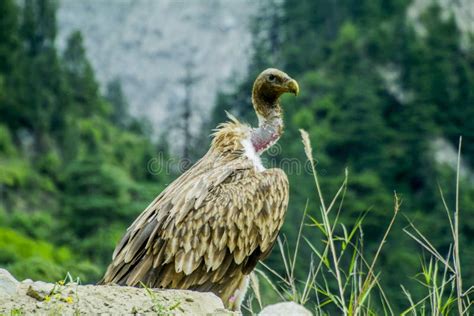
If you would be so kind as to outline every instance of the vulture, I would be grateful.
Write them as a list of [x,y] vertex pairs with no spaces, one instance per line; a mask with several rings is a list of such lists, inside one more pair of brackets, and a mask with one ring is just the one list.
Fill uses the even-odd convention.
[[134,221],[116,247],[110,264],[100,284],[113,284],[131,286],[146,286],[152,288],[185,289],[213,293],[220,297],[227,308],[238,311],[246,291],[250,274],[258,262],[269,255],[284,220],[289,198],[289,186],[287,177],[283,170],[277,168],[265,169],[259,156],[277,142],[283,131],[283,118],[279,97],[285,93],[299,94],[298,83],[281,70],[270,68],[259,74],[254,83],[252,93],[252,101],[258,120],[258,127],[252,127],[240,122],[228,113],[229,121],[219,125],[214,132],[210,149],[198,162],[163,190]]

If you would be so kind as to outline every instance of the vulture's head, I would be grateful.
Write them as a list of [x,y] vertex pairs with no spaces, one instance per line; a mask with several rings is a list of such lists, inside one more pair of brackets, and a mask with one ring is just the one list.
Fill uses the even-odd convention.
[[280,96],[285,93],[292,93],[296,95],[299,93],[299,88],[298,83],[284,72],[274,68],[268,68],[261,73],[256,79],[253,86],[252,100],[257,113],[262,116],[267,116],[272,109],[280,107],[278,101]]

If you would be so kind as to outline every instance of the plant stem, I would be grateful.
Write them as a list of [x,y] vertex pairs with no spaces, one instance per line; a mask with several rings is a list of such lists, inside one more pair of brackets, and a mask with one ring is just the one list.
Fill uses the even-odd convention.
[[459,187],[460,165],[460,158],[462,141],[462,137],[460,137],[459,140],[457,165],[456,186],[456,199],[455,203],[454,226],[454,230],[455,234],[454,239],[454,253],[456,276],[457,298],[457,302],[459,315],[463,315],[462,296],[462,285],[461,268],[459,252]]
[[335,272],[338,285],[339,294],[343,312],[346,316],[348,313],[347,308],[345,303],[344,294],[344,289],[342,283],[342,279],[340,273],[337,255],[332,234],[332,228],[329,222],[328,213],[325,204],[322,192],[320,187],[312,153],[311,143],[310,142],[308,133],[304,130],[300,130],[302,137],[306,155],[310,162],[318,194],[321,204],[322,215],[323,221],[327,235]]

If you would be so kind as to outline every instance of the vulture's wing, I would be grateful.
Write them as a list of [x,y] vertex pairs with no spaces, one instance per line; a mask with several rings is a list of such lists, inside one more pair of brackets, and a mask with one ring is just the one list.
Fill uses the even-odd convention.
[[198,164],[179,178],[160,194],[130,227],[114,252],[113,259],[102,282],[132,285],[136,285],[142,282],[152,287],[197,288],[206,284],[224,282],[225,278],[240,273],[248,274],[258,262],[270,252],[282,224],[288,202],[288,179],[281,169],[269,169],[262,172],[256,172],[252,164],[246,159],[236,159],[221,165],[209,164],[209,158],[204,157]]

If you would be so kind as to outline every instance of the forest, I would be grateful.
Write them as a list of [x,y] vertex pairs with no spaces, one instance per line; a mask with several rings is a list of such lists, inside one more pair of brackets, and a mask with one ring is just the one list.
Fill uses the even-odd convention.
[[[424,284],[418,278],[423,268],[429,265],[429,252],[406,233],[407,227],[416,226],[445,257],[451,250],[450,227],[444,204],[452,209],[458,202],[460,257],[465,291],[474,284],[474,159],[474,35],[461,32],[454,17],[434,3],[419,18],[418,30],[407,18],[406,12],[412,1],[406,0],[285,1],[261,1],[252,22],[253,53],[246,77],[229,91],[219,93],[212,116],[193,140],[191,157],[195,160],[205,152],[210,140],[209,135],[217,124],[226,120],[225,110],[252,124],[257,122],[251,105],[250,92],[255,76],[268,66],[282,69],[300,82],[301,96],[283,98],[286,130],[279,143],[263,157],[266,164],[280,166],[288,173],[291,193],[288,212],[281,232],[282,248],[292,252],[299,247],[294,274],[297,286],[302,285],[311,266],[309,258],[319,260],[313,248],[323,249],[324,241],[316,221],[321,206],[298,129],[307,130],[313,146],[313,153],[324,198],[330,202],[348,175],[337,233],[353,230],[362,215],[364,251],[368,260],[373,258],[393,215],[395,191],[401,201],[399,215],[394,222],[376,265],[379,281],[396,313],[411,305],[400,285],[418,299],[424,296]],[[116,244],[130,223],[180,171],[150,172],[149,162],[156,158],[177,158],[163,138],[154,139],[151,123],[132,116],[119,80],[113,80],[102,90],[86,55],[81,32],[71,33],[64,51],[57,50],[56,0],[26,0],[20,5],[15,0],[2,0],[0,7],[0,267],[5,267],[18,279],[61,280],[68,272],[86,284],[97,282],[103,274]],[[456,202],[456,166],[436,158],[450,152],[456,153],[462,135],[460,193]],[[278,273],[285,275],[285,263],[277,246],[264,264]],[[279,300],[271,287],[261,280],[264,301]],[[267,271],[272,283],[281,286],[279,279]],[[311,308],[319,303],[311,298],[305,304]],[[297,243],[301,221],[303,241]],[[338,288],[329,279],[327,288]]]

